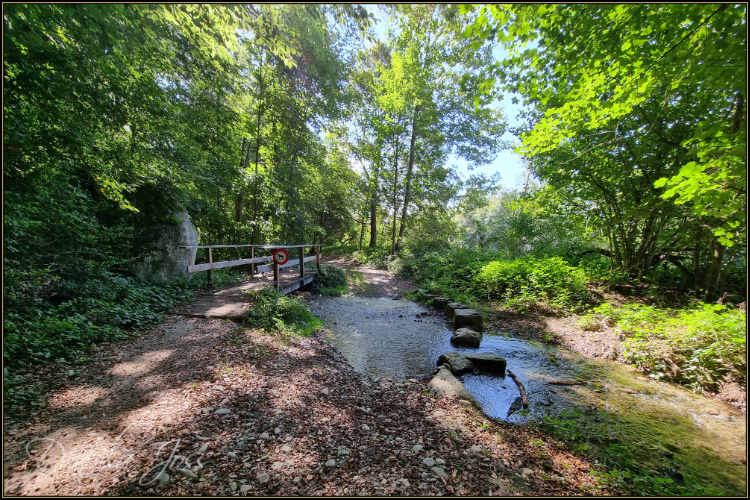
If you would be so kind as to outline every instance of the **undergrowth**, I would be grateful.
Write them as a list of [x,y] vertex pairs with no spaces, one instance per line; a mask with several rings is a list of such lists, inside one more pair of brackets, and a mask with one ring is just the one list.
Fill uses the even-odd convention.
[[591,313],[580,318],[579,325],[586,330],[600,329],[602,322],[616,329],[624,340],[624,360],[636,366],[656,380],[666,380],[682,384],[697,390],[717,392],[720,381],[732,378],[744,387],[746,383],[746,314],[742,311],[721,305],[702,304],[679,310],[650,307],[640,304],[632,304],[616,307],[605,303],[593,309]]
[[251,296],[251,307],[248,322],[251,327],[258,328],[267,333],[275,333],[286,335],[310,336],[317,330],[323,326],[323,322],[312,314],[301,298],[283,295],[270,287],[266,287],[256,292],[250,290],[243,292]]
[[[697,483],[689,477],[670,473],[675,466],[669,459],[670,454],[656,445],[647,449],[635,450],[622,443],[610,433],[614,425],[605,418],[586,417],[576,410],[563,410],[559,414],[532,420],[528,423],[562,442],[576,452],[593,459],[595,463],[603,466],[600,471],[592,470],[591,475],[595,477],[600,488],[610,485],[634,495],[649,496],[721,495],[719,491]],[[641,455],[646,451],[661,457],[658,461],[659,465],[646,464]]]
[[[71,361],[82,357],[87,349],[98,343],[121,339],[136,335],[142,330],[163,320],[165,313],[175,306],[190,301],[195,291],[206,287],[205,274],[196,275],[187,283],[176,282],[165,286],[152,285],[140,282],[133,277],[124,277],[108,272],[103,272],[95,279],[91,279],[75,289],[71,299],[55,304],[50,301],[16,294],[5,297],[4,332],[4,363],[12,371],[20,367],[51,360]],[[214,287],[220,288],[245,277],[233,269],[214,270]]]
[[346,273],[339,267],[323,265],[313,281],[311,288],[313,292],[323,295],[330,296],[340,296],[348,291],[348,283]]

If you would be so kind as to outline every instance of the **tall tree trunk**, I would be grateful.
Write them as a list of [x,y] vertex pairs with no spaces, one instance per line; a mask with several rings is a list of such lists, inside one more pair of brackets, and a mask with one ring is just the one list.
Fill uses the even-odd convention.
[[397,133],[396,138],[395,151],[394,174],[393,201],[394,208],[393,211],[392,238],[391,255],[394,255],[396,250],[396,229],[398,205],[397,198],[398,176],[398,165],[399,143],[399,136]]
[[702,232],[700,227],[696,229],[695,242],[695,246],[693,254],[693,289],[698,290],[703,282],[701,274],[700,262],[701,254],[701,246]]
[[372,174],[373,178],[371,203],[370,210],[370,240],[369,247],[374,249],[377,245],[377,215],[378,193],[379,181],[380,159],[379,157],[376,161],[375,167]]
[[395,246],[396,250],[400,250],[403,239],[407,217],[407,210],[410,199],[410,192],[414,161],[416,134],[416,123],[420,107],[418,104],[414,109],[411,134],[408,169],[406,176],[406,186],[401,221],[398,239]]
[[705,302],[712,302],[716,300],[716,295],[717,289],[725,247],[717,241],[714,241],[711,267],[706,289]]
[[[255,244],[257,231],[258,203],[258,189],[259,179],[258,175],[259,155],[261,140],[262,113],[263,109],[264,85],[263,86],[262,69],[263,59],[261,53],[260,66],[258,75],[259,87],[259,101],[256,122],[256,138],[254,174],[253,214],[253,230],[251,240],[251,244]],[[248,149],[248,156],[250,153],[250,149]]]

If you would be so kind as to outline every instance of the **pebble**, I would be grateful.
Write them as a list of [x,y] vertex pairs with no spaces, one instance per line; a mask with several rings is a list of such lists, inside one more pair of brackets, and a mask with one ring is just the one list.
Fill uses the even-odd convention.
[[189,469],[177,468],[179,469],[175,469],[175,472],[185,477],[190,479],[194,479],[197,477],[195,473]]
[[472,445],[470,451],[473,453],[480,453],[482,450],[481,446],[477,445]]
[[252,489],[252,486],[250,485],[246,485],[246,484],[241,486],[240,491],[242,493],[244,493]]
[[279,434],[281,433],[281,429],[278,427],[276,428],[275,428],[274,432],[275,434]]
[[522,470],[522,475],[528,475],[533,473],[533,471],[532,469],[524,468]]
[[170,481],[170,476],[164,472],[163,472],[159,474],[158,478],[161,484],[165,484]]
[[208,444],[203,444],[198,451],[198,453],[204,453],[208,448]]
[[426,466],[431,467],[435,465],[435,460],[429,457],[428,457],[424,459],[423,462]]
[[231,412],[231,410],[227,409],[219,409],[217,410],[216,410],[215,414],[219,415],[223,415],[230,414]]
[[267,483],[270,478],[270,477],[267,473],[263,473],[257,476],[257,480],[262,483]]
[[292,451],[292,447],[288,445],[284,445],[283,447],[282,445],[281,451],[287,453],[291,451]]
[[284,462],[278,461],[276,462],[274,462],[271,467],[274,470],[279,470],[283,468],[284,464]]
[[259,439],[263,440],[268,439],[269,439],[270,436],[269,435],[267,432],[264,432],[259,435]]
[[444,465],[445,463],[446,462],[442,459],[439,458],[435,459],[435,463],[438,465]]
[[369,431],[370,429],[369,425],[365,424],[363,424],[362,427],[363,430]]
[[238,486],[236,482],[231,482],[229,486],[233,492],[236,491]]
[[238,456],[235,453],[230,451],[226,454],[231,458],[235,458]]
[[226,390],[221,386],[213,386],[212,389],[219,392],[223,392]]
[[331,459],[326,462],[325,461],[325,466],[328,467],[333,467],[337,464],[336,463],[334,459]]
[[339,456],[348,455],[352,454],[352,450],[345,446],[339,446],[337,451]]
[[390,423],[394,421],[393,420],[389,418],[385,418],[383,421],[386,423]]
[[409,487],[410,485],[410,484],[408,480],[409,479],[403,478],[399,481],[406,487]]
[[468,406],[472,406],[472,404],[469,400],[461,399],[460,398],[459,403],[462,405]]
[[421,451],[423,448],[423,446],[418,444],[415,444],[411,449],[412,451],[417,452]]
[[431,470],[434,474],[440,477],[444,478],[448,476],[448,475],[444,470],[444,469],[437,467],[432,467]]
[[445,413],[441,410],[437,410],[433,413],[433,417],[438,418],[445,416]]
[[292,441],[294,439],[293,436],[289,435],[285,437],[284,440],[286,442]]
[[325,395],[328,395],[329,393],[329,389],[327,388],[323,388],[321,392]]
[[236,384],[232,385],[231,384],[231,389],[236,390],[240,388],[240,386]]

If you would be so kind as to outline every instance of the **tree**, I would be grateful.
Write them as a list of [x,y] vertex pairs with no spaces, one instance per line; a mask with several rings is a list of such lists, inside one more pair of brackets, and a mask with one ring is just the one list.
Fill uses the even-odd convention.
[[[519,151],[528,157],[541,178],[574,199],[594,201],[597,221],[608,233],[614,258],[622,267],[642,276],[667,253],[689,252],[697,225],[707,225],[718,239],[713,246],[744,238],[744,194],[746,159],[738,144],[744,144],[745,38],[746,11],[744,5],[537,5],[476,7],[465,34],[477,44],[496,39],[510,51],[510,56],[483,75],[488,86],[497,79],[505,89],[519,93],[532,110],[525,114],[526,124],[520,130],[524,144]],[[679,206],[667,205],[665,198],[676,195]],[[713,266],[722,265],[718,253]]]

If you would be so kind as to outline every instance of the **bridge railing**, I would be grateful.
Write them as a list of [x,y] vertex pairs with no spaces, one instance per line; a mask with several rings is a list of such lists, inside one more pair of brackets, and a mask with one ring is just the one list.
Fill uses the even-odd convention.
[[[186,248],[207,249],[207,262],[186,267],[189,274],[208,270],[207,277],[209,286],[213,287],[213,270],[223,268],[245,265],[249,265],[249,273],[251,278],[258,274],[263,274],[270,271],[274,271],[274,285],[276,289],[280,290],[280,273],[283,268],[295,266],[300,266],[299,277],[304,283],[305,279],[305,263],[315,260],[316,264],[316,271],[320,271],[320,257],[322,244],[284,245],[258,245],[242,244],[238,245],[205,245],[183,246],[179,248]],[[288,262],[282,265],[276,264],[271,256],[265,256],[255,257],[255,248],[262,249],[287,249],[298,248],[299,258],[292,260],[291,254]],[[250,248],[250,258],[213,262],[212,249],[223,248],[242,248],[240,247]],[[316,254],[305,257],[304,250],[310,247],[315,247]],[[256,264],[268,262],[268,264],[256,266]]]

